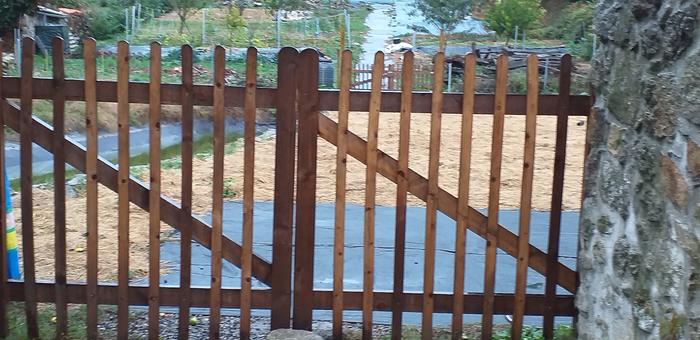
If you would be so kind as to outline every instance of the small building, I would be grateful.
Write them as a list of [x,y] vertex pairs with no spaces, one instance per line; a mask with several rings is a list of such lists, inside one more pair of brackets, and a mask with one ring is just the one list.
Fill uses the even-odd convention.
[[58,36],[63,38],[65,42],[65,52],[70,53],[79,50],[80,38],[84,35],[86,26],[82,10],[77,9],[65,8],[54,9],[43,6],[37,6],[36,11],[31,14],[25,14],[20,18],[19,25],[23,36],[30,36],[35,38],[37,49],[42,52],[51,50],[51,42],[54,37]]

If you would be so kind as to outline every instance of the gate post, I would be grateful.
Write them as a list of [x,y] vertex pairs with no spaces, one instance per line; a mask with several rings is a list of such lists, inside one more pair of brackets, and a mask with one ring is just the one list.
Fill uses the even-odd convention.
[[296,103],[297,84],[296,79],[296,71],[299,52],[294,48],[284,48],[279,52],[278,61],[278,73],[276,105],[276,135],[275,168],[274,204],[273,223],[273,246],[271,276],[271,292],[272,296],[271,317],[271,329],[289,328],[291,316],[291,282],[292,238],[294,179],[296,120],[297,116]]
[[311,330],[312,322],[315,225],[317,145],[319,122],[319,55],[314,49],[306,49],[300,54],[298,72],[298,100],[299,120],[296,207],[294,281],[293,328]]

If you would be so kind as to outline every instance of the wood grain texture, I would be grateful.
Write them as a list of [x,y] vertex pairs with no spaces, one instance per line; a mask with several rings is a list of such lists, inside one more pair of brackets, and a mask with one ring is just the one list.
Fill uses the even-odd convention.
[[[464,96],[462,118],[462,129],[460,143],[460,175],[458,187],[457,210],[457,217],[455,235],[455,251],[453,292],[455,296],[462,296],[464,293],[465,281],[466,232],[469,227],[467,222],[469,218],[469,197],[473,126],[474,100],[476,77],[476,56],[470,53],[465,56],[464,64],[463,89]],[[461,340],[463,331],[463,316],[464,310],[463,299],[454,299],[452,314],[452,339]]]
[[316,190],[318,121],[319,117],[318,102],[319,56],[317,51],[313,49],[305,49],[299,56],[299,66],[296,71],[298,79],[306,78],[304,82],[298,82],[298,136],[296,210],[294,266],[294,299],[293,328],[298,329],[311,330],[313,318],[313,277],[314,267]]
[[96,62],[96,44],[94,39],[87,39],[82,42],[85,65],[85,112],[86,140],[87,148],[85,154],[86,195],[87,256],[87,280],[86,284],[87,306],[86,334],[89,339],[98,339],[97,327],[98,321],[98,245],[98,188],[99,176],[97,168],[98,160],[98,128],[96,83],[97,79]]
[[342,337],[344,301],[343,297],[344,281],[345,228],[347,167],[347,142],[349,107],[349,98],[352,75],[352,51],[344,50],[341,56],[341,64],[340,93],[338,105],[338,121],[336,167],[335,218],[334,222],[333,279],[333,336],[336,340]]
[[570,96],[572,61],[572,56],[567,54],[561,58],[561,69],[559,81],[559,106],[557,120],[554,166],[554,172],[552,188],[552,199],[550,211],[550,226],[548,235],[547,270],[545,289],[548,310],[543,319],[543,331],[545,338],[551,339],[553,337],[554,323],[553,300],[555,295],[558,278],[561,274],[557,265],[558,261],[561,224],[562,201],[566,163],[566,144],[568,132],[568,122],[570,106]]
[[508,56],[500,55],[497,61],[495,100],[495,111],[493,119],[490,180],[487,224],[486,229],[486,258],[484,282],[484,298],[482,320],[482,340],[491,339],[493,328],[493,303],[495,287],[496,269],[496,251],[499,246],[499,226],[498,221],[500,193],[500,183],[502,159],[504,129],[506,106],[506,94],[508,83]]
[[428,196],[426,202],[425,243],[423,283],[423,300],[421,336],[424,340],[433,339],[433,301],[436,247],[437,207],[437,203],[439,188],[439,177],[440,141],[442,109],[444,69],[444,53],[440,52],[434,56],[434,71],[432,105],[430,132],[428,174]]
[[149,268],[149,299],[148,322],[148,337],[152,340],[159,340],[159,320],[160,304],[159,297],[160,275],[160,219],[161,173],[161,134],[160,121],[161,109],[160,96],[161,74],[161,45],[156,42],[151,43],[149,102],[149,170],[150,174],[149,181]]
[[382,97],[381,90],[384,67],[384,53],[377,52],[374,59],[371,88],[372,92],[369,109],[367,142],[365,151],[367,160],[364,214],[364,220],[363,291],[363,322],[362,329],[363,339],[372,339],[373,313],[374,274],[375,212],[375,204],[377,169],[378,135],[379,117]]
[[406,226],[408,180],[406,176],[408,172],[410,136],[411,110],[413,97],[414,63],[414,53],[410,51],[403,54],[401,82],[401,89],[402,93],[399,128],[398,170],[397,185],[395,231],[393,292],[394,296],[392,302],[392,339],[399,340],[402,335],[403,295],[404,289]]
[[[189,338],[189,325],[191,301],[190,297],[191,275],[191,249],[193,226],[191,217],[192,213],[192,206],[193,138],[193,50],[190,45],[182,45],[181,52],[182,84],[180,89],[182,117],[182,132],[181,155],[182,162],[181,173],[181,196],[180,217],[183,222],[181,230],[180,249],[180,286],[181,290],[178,321],[178,339],[185,339]],[[206,239],[211,242],[211,233]]]
[[[68,320],[67,305],[65,296],[66,274],[66,226],[65,203],[65,154],[63,148],[58,148],[54,151],[53,158],[54,188],[54,232],[55,236],[54,247],[56,294],[56,338],[62,339],[67,337],[68,330]],[[64,85],[65,75],[64,71],[63,40],[59,37],[55,37],[52,41],[52,56],[54,89],[53,108],[54,145],[62,145],[65,135],[65,102]]]
[[118,46],[117,67],[118,71],[117,76],[118,81],[117,94],[118,98],[117,105],[118,140],[118,280],[119,288],[117,320],[117,338],[124,339],[128,338],[129,314],[128,294],[129,290],[129,253],[130,249],[129,238],[129,216],[130,212],[129,201],[130,151],[129,137],[130,133],[129,124],[129,70],[129,44],[125,41],[119,41]]
[[241,285],[240,338],[245,340],[250,338],[251,315],[251,304],[253,236],[254,191],[255,183],[254,171],[255,167],[256,108],[257,66],[257,49],[251,47],[247,50],[246,65],[246,91],[244,111],[244,166],[243,191],[243,221],[241,267]]
[[34,40],[26,36],[22,40],[21,97],[20,102],[21,108],[20,133],[21,209],[22,256],[24,265],[25,297],[25,308],[27,335],[31,340],[39,337],[37,318],[37,312],[35,280],[35,256],[33,228],[33,205],[32,188],[33,184],[32,141],[33,132],[31,127],[32,123],[33,73]]
[[537,56],[533,54],[528,56],[527,77],[528,112],[526,117],[524,147],[522,184],[519,215],[519,237],[516,276],[515,297],[511,335],[511,339],[516,340],[521,339],[522,327],[526,301],[525,301],[527,281],[527,276],[529,257],[530,223],[532,200],[532,187],[534,175],[535,149],[538,99],[539,93],[539,66]]
[[271,316],[271,329],[289,328],[291,316],[290,312],[291,304],[292,242],[294,180],[297,111],[296,110],[296,98],[297,86],[296,71],[299,53],[295,48],[283,48],[280,52],[278,58],[278,91],[277,96],[275,166],[275,182],[273,222],[273,258],[271,275],[272,289],[272,298],[275,303],[272,307]]
[[225,73],[225,49],[221,46],[216,46],[214,53],[214,103],[213,110],[214,114],[213,143],[213,169],[212,192],[212,229],[211,252],[211,281],[210,304],[209,333],[210,340],[220,338],[221,303],[222,253],[223,223],[223,202],[224,168],[225,124],[224,99]]

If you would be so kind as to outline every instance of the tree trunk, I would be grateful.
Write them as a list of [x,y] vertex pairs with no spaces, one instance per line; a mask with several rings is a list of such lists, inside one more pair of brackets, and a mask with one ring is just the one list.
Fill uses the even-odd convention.
[[182,35],[186,26],[186,15],[178,14],[180,21],[179,29],[178,31],[180,35]]

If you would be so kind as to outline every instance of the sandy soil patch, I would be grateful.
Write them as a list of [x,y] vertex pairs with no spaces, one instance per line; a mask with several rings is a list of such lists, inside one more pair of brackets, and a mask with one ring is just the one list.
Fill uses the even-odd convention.
[[[506,120],[500,202],[502,208],[519,208],[525,118],[518,116],[508,116]],[[533,197],[533,209],[548,210],[551,204],[551,192],[554,156],[556,117],[538,117],[537,140]],[[53,189],[37,187],[34,191],[34,229],[36,252],[41,255],[36,258],[38,278],[52,278],[54,262]],[[474,118],[474,130],[470,189],[470,205],[479,208],[487,207],[490,162],[492,116],[479,115]],[[99,208],[100,248],[100,279],[116,279],[117,272],[117,194],[101,185]],[[84,279],[86,258],[85,196],[67,198],[68,272],[70,279]],[[578,126],[579,118],[570,118],[563,205],[565,209],[579,209],[580,203],[585,125]],[[461,128],[461,115],[443,115],[440,163],[440,187],[456,195],[459,175],[459,151]],[[255,200],[272,200],[274,191],[275,140],[273,135],[259,137],[256,145]],[[131,215],[131,249],[130,268],[134,277],[143,277],[148,270],[148,214],[132,204]],[[426,114],[414,114],[411,121],[410,167],[423,176],[427,175],[430,117]],[[319,138],[318,157],[317,198],[319,202],[333,202],[335,194],[335,146]],[[208,213],[211,208],[212,163],[210,157],[194,158],[193,188],[194,192],[193,209],[196,213]],[[225,158],[225,191],[228,199],[241,199],[243,172],[243,149],[239,147]],[[380,122],[379,149],[397,158],[399,114],[382,112]],[[364,204],[365,166],[353,158],[348,160],[347,199],[349,203]],[[163,169],[163,192],[178,201],[180,197],[181,169]],[[377,185],[377,205],[395,205],[396,185],[379,175]],[[350,131],[362,137],[366,137],[367,113],[351,113]],[[18,226],[21,230],[19,196],[14,198]],[[409,194],[409,204],[421,205],[424,203]],[[162,229],[165,234],[172,229],[163,224]],[[331,119],[336,119],[335,113],[326,113]]]

